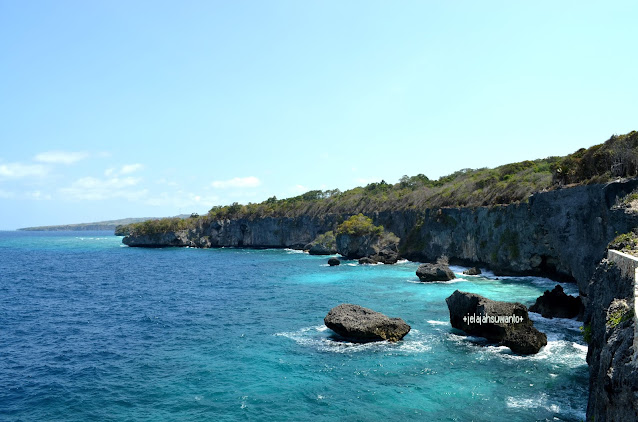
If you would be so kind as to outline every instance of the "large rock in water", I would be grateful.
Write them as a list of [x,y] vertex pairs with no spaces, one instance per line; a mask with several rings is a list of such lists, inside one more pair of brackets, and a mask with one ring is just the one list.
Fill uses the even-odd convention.
[[430,263],[426,263],[419,266],[416,273],[420,281],[426,282],[439,281],[446,281],[454,279],[455,277],[454,273],[450,269],[448,265],[439,263],[434,264]]
[[536,299],[536,303],[529,308],[530,312],[540,313],[544,318],[574,318],[581,312],[581,302],[580,298],[571,296],[564,293],[563,289],[560,285],[556,285],[552,291],[546,290],[543,295]]
[[509,347],[515,353],[524,355],[537,353],[541,348],[547,344],[547,338],[545,334],[537,330],[529,318],[527,309],[523,304],[517,303],[494,301],[476,294],[456,290],[453,294],[446,299],[450,314],[450,319],[452,327],[462,330],[468,334],[476,336],[485,337],[488,341]]
[[337,258],[333,258],[335,257],[331,258],[328,261],[329,266],[336,266],[340,265],[340,260]]
[[478,275],[482,274],[482,271],[477,267],[472,267],[465,270],[464,269],[463,274],[468,275]]
[[383,314],[357,305],[349,304],[341,304],[331,309],[328,313],[324,320],[325,325],[338,334],[356,342],[365,342],[386,340],[392,342],[400,340],[409,332],[411,327],[400,318],[390,318]]

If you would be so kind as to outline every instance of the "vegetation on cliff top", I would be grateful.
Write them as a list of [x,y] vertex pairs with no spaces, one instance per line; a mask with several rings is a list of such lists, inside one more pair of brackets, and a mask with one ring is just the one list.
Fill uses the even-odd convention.
[[463,169],[433,181],[423,174],[402,177],[398,183],[390,184],[383,181],[343,192],[339,190],[313,190],[292,198],[280,199],[272,197],[262,202],[243,205],[236,203],[225,206],[215,206],[204,216],[177,221],[173,218],[130,225],[133,234],[145,234],[190,228],[216,220],[246,218],[317,216],[329,214],[369,214],[377,211],[453,207],[475,207],[524,202],[532,193],[573,184],[602,183],[621,177],[630,177],[638,175],[638,132],[634,131],[626,135],[614,136],[602,144],[579,150],[565,157],[553,157],[504,165],[493,169]]
[[346,234],[356,236],[362,236],[369,235],[378,236],[382,234],[384,230],[383,226],[375,226],[371,218],[367,217],[360,213],[351,217],[336,227],[335,235]]

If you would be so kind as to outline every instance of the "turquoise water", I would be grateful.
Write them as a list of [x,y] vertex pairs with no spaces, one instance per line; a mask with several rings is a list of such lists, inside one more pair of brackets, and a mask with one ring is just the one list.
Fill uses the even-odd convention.
[[[479,293],[496,300],[515,300],[529,305],[555,282],[539,278],[506,278],[461,276],[462,267],[452,267],[460,278],[449,283],[421,284],[415,275],[418,264],[405,262],[392,266],[326,265],[327,259],[287,250],[192,249],[188,248],[142,249],[122,246],[121,239],[103,232],[75,233],[0,232],[0,420],[137,420],[141,421],[332,420],[354,421],[383,420],[483,421],[584,420],[588,382],[585,347],[576,321],[535,319],[537,327],[548,334],[549,343],[538,355],[527,357],[512,355],[507,348],[482,345],[481,339],[464,337],[450,327],[445,298],[457,289]],[[337,341],[322,324],[326,312],[340,303],[356,303],[405,320],[413,330],[399,343],[354,344]],[[568,293],[576,293],[575,285],[563,285]]]

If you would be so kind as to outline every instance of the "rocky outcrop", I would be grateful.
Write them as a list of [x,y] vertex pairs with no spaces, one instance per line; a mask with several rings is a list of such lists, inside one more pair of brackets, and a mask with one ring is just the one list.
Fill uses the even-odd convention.
[[358,263],[362,265],[368,264],[370,265],[378,263],[373,259],[368,257],[363,257],[365,258],[360,258],[358,261]]
[[472,267],[465,270],[464,269],[463,274],[468,275],[478,275],[482,274],[482,271],[477,267]]
[[454,273],[450,269],[448,265],[443,263],[427,263],[419,266],[416,272],[416,274],[420,281],[425,282],[444,281],[448,281],[454,279],[455,277]]
[[356,342],[380,341],[385,340],[393,342],[400,340],[410,331],[410,326],[399,318],[390,318],[381,313],[357,305],[349,304],[341,304],[331,309],[323,320],[327,327],[343,337]]
[[393,264],[397,262],[399,254],[398,249],[399,239],[394,236],[382,236],[370,234],[361,235],[341,234],[336,235],[336,242],[337,252],[348,259],[358,259],[366,257],[378,262],[386,264]]
[[470,335],[484,337],[489,341],[508,347],[515,353],[524,355],[537,353],[547,342],[547,337],[533,326],[533,322],[529,319],[527,308],[519,303],[501,302],[491,300],[476,294],[463,292],[456,290],[446,301],[450,314],[450,319],[452,327],[459,329]]
[[603,258],[608,243],[619,233],[625,233],[638,224],[638,214],[614,206],[618,199],[626,195],[638,186],[638,178],[601,185],[586,185],[537,193],[529,197],[527,203],[475,208],[448,208],[425,210],[421,213],[404,214],[403,218],[394,213],[380,213],[374,220],[376,224],[382,224],[402,238],[401,256],[411,260],[431,262],[441,255],[447,255],[453,264],[489,266],[496,274],[507,275],[527,274],[548,276],[569,281],[577,281],[582,294],[585,290],[597,263]]
[[538,298],[534,304],[530,306],[529,311],[541,314],[545,318],[574,318],[578,316],[582,309],[581,298],[568,295],[564,293],[562,286],[556,285],[552,291],[546,290],[543,295]]
[[310,255],[332,255],[337,253],[336,243],[336,239],[334,233],[330,231],[320,235],[304,248],[308,251]]
[[587,359],[590,368],[589,397],[586,421],[638,421],[638,362],[636,356],[634,317],[632,311],[634,304],[634,287],[633,274],[624,274],[616,263],[604,259],[598,266],[590,282],[587,297],[584,326],[585,338],[589,344]]
[[331,266],[336,266],[340,265],[340,260],[337,258],[333,258],[335,257],[328,259],[328,265]]

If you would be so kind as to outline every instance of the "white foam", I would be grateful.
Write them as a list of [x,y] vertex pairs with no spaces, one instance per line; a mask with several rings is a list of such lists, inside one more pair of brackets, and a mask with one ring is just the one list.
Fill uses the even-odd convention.
[[574,342],[573,341],[572,346],[575,348],[579,350],[580,350],[586,354],[588,350],[588,346],[586,345],[584,345]]
[[299,250],[287,248],[285,248],[284,251],[290,254],[301,254],[306,253],[302,250]]
[[421,335],[418,330],[411,330],[409,336],[398,342],[394,343],[386,341],[382,341],[366,343],[355,343],[337,340],[329,337],[329,333],[323,333],[329,329],[323,325],[322,326],[306,327],[294,332],[284,332],[276,333],[273,335],[288,338],[303,346],[310,347],[323,352],[340,353],[355,353],[367,351],[391,353],[405,353],[409,354],[426,352],[431,350],[432,339],[428,339]]
[[429,320],[426,322],[432,325],[450,325],[449,321],[443,321],[433,320]]
[[583,322],[579,321],[575,319],[559,318],[544,318],[541,314],[533,312],[529,312],[529,317],[534,323],[545,324],[553,327],[551,328],[559,328],[566,329],[574,331],[580,331],[580,327],[583,326]]
[[537,397],[530,398],[514,397],[508,397],[506,400],[506,405],[511,408],[523,408],[525,409],[542,408],[554,413],[560,413],[560,406],[557,404],[548,403],[548,397],[545,393],[541,393],[541,395]]

